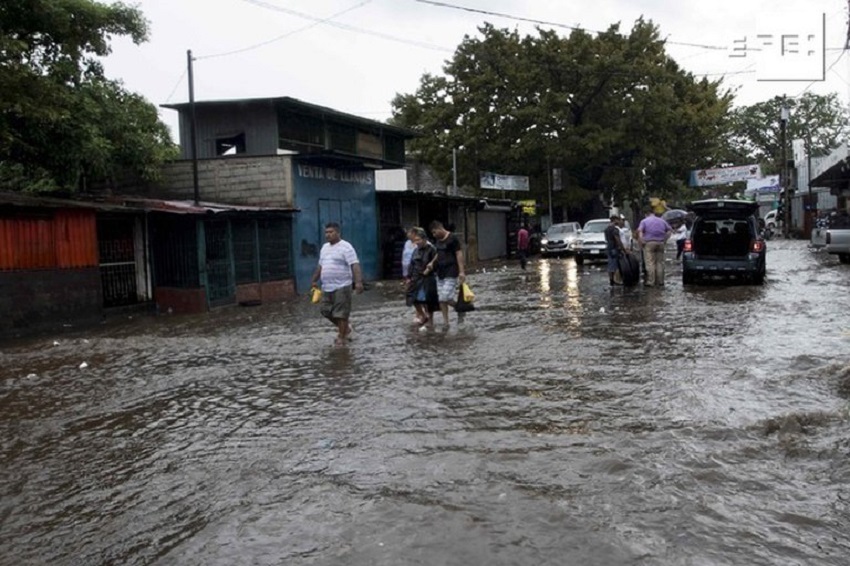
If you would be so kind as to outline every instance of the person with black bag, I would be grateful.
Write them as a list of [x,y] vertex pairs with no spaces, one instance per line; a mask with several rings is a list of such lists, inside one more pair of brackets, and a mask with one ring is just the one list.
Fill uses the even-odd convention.
[[[434,220],[429,226],[434,239],[434,244],[437,250],[436,273],[438,294],[444,329],[449,327],[449,306],[455,306],[457,294],[466,278],[465,273],[464,255],[461,244],[457,237],[446,229],[442,222]],[[458,323],[463,320],[463,313],[458,310]]]
[[411,229],[412,240],[416,246],[411,257],[408,274],[407,305],[414,307],[419,318],[420,329],[433,328],[433,313],[440,310],[437,288],[437,281],[435,271],[435,265],[437,258],[437,251],[433,244],[428,240],[424,229],[416,227]]
[[615,276],[620,269],[620,258],[627,252],[622,242],[620,229],[623,222],[619,215],[612,215],[608,226],[604,231],[606,243],[607,261],[607,269],[609,277],[609,283],[611,286],[618,285],[624,284],[616,280]]

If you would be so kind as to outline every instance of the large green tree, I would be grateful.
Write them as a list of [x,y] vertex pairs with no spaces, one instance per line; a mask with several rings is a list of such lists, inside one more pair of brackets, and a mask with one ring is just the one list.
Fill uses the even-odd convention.
[[444,76],[424,75],[416,94],[398,94],[393,102],[394,122],[425,134],[410,145],[420,158],[442,172],[449,172],[452,148],[458,149],[458,171],[460,182],[477,187],[478,170],[528,175],[537,194],[546,190],[548,169],[557,166],[564,171],[566,190],[560,197],[564,203],[575,205],[595,194],[618,201],[642,198],[648,194],[668,197],[680,187],[690,169],[713,163],[721,153],[724,121],[731,104],[731,95],[721,92],[720,83],[695,79],[667,55],[657,27],[640,18],[626,35],[615,25],[595,36],[578,29],[565,38],[552,31],[538,30],[537,35],[521,37],[517,32],[485,25],[479,29],[480,37],[466,37],[444,68]]
[[[777,172],[781,167],[781,118],[783,106],[788,110],[789,117],[786,123],[786,149],[790,146],[791,140],[802,139],[813,156],[824,156],[850,135],[850,115],[835,93],[822,95],[807,92],[796,98],[788,98],[777,96],[769,100],[737,108],[730,113],[729,153],[727,160],[738,164],[761,163],[767,172]],[[789,150],[786,157],[790,159],[791,155]]]
[[100,59],[110,53],[110,40],[117,35],[128,36],[137,44],[147,39],[147,23],[138,9],[121,3],[105,4],[89,0],[8,0],[0,3],[0,189],[29,191],[52,190],[74,191],[89,184],[109,183],[112,178],[129,173],[145,179],[156,179],[159,163],[175,154],[167,127],[159,120],[156,108],[140,96],[127,91],[120,82],[105,78]]

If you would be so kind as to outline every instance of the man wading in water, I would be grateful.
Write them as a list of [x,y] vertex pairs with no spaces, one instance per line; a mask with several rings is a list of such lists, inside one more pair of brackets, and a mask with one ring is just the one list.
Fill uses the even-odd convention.
[[[436,274],[439,303],[443,318],[443,323],[446,329],[449,325],[449,306],[455,304],[460,284],[465,281],[465,272],[463,252],[459,240],[450,232],[444,226],[440,221],[434,221],[428,226],[435,240],[434,244],[437,250]],[[458,322],[462,322],[462,314],[458,313]]]
[[363,289],[361,266],[355,250],[351,244],[341,238],[339,224],[331,222],[325,226],[324,234],[327,241],[321,249],[318,265],[312,277],[312,286],[315,287],[321,279],[322,296],[320,306],[321,314],[337,327],[338,333],[335,343],[342,346],[349,338],[353,330],[349,322],[352,298],[352,282],[357,293],[361,293]]

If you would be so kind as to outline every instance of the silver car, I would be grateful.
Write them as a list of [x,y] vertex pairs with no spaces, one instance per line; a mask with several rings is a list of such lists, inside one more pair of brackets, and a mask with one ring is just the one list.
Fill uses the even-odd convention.
[[604,233],[610,222],[610,219],[595,219],[587,222],[584,226],[580,238],[573,242],[573,251],[575,255],[575,260],[578,265],[582,265],[586,261],[604,260],[607,261],[606,244]]
[[572,250],[571,245],[581,233],[580,226],[578,222],[568,222],[564,223],[552,224],[541,239],[540,246],[541,255],[545,257],[549,256],[571,254]]

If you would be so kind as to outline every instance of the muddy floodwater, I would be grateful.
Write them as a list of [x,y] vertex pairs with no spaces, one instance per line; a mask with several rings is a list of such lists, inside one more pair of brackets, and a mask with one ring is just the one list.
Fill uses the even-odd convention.
[[288,304],[225,308],[198,317],[124,316],[100,327],[2,344],[0,358],[0,564],[7,565],[613,565],[848,565],[850,552],[850,267],[795,241],[769,241],[767,281],[763,287],[717,283],[683,288],[678,265],[669,261],[666,288],[609,288],[603,266],[577,266],[572,259],[533,259],[525,275],[512,260],[478,265],[470,276],[478,307],[461,326],[417,332],[397,282],[375,283],[354,301],[354,340],[346,347],[334,347],[334,330],[305,298]]

